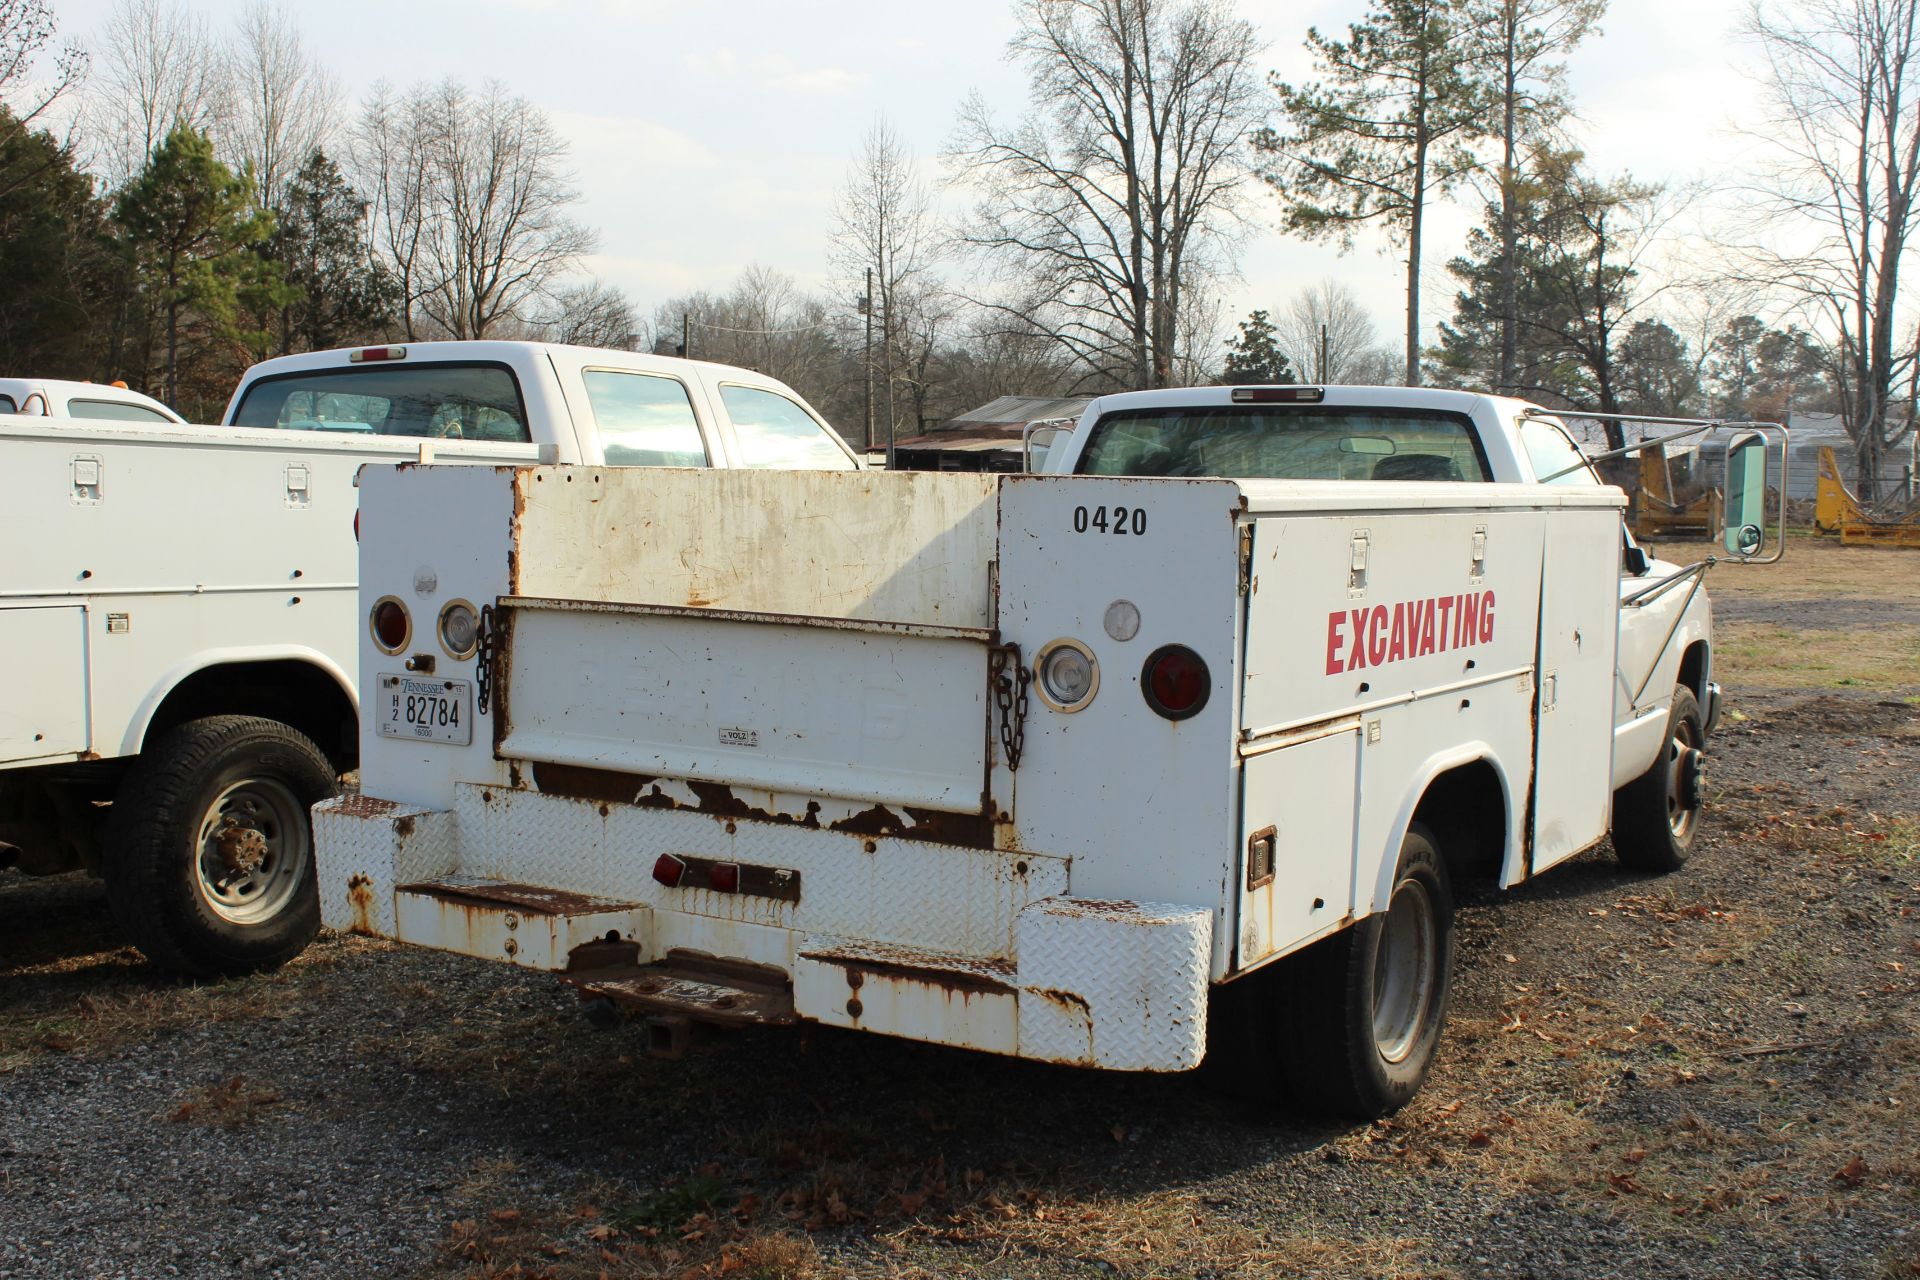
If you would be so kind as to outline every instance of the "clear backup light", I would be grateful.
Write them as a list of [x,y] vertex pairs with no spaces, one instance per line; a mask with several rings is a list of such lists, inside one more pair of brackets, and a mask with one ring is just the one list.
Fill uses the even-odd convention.
[[1044,700],[1056,710],[1070,713],[1081,709],[1091,702],[1098,690],[1099,674],[1097,661],[1087,645],[1072,639],[1059,639],[1050,643],[1041,650],[1034,663],[1038,688]]
[[471,604],[463,600],[450,601],[442,610],[439,619],[439,635],[443,647],[452,658],[461,659],[471,657],[477,648],[479,623],[477,614]]

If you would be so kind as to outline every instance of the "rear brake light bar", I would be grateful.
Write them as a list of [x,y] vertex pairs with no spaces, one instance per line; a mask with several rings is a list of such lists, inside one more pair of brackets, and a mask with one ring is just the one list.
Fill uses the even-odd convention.
[[404,359],[407,351],[406,346],[384,346],[352,350],[349,355],[350,362],[383,361]]
[[1319,387],[1285,386],[1281,387],[1262,386],[1258,387],[1238,387],[1231,390],[1232,403],[1318,403],[1324,399],[1324,389]]

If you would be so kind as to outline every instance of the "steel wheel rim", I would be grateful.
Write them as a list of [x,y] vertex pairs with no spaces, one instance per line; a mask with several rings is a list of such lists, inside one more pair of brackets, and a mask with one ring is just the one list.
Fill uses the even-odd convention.
[[[1691,720],[1683,718],[1675,725],[1667,747],[1667,771],[1666,804],[1669,829],[1675,840],[1684,844],[1690,837],[1698,814],[1697,781],[1690,785],[1684,774],[1691,759],[1699,750],[1698,732]],[[1694,803],[1688,803],[1687,796],[1690,789],[1695,792]]]
[[309,838],[304,820],[305,808],[285,783],[271,778],[250,778],[231,783],[219,793],[202,817],[197,836],[196,881],[200,895],[217,917],[239,926],[258,924],[277,916],[295,896],[309,863]]
[[1425,1030],[1437,976],[1435,952],[1438,924],[1432,897],[1422,882],[1409,877],[1396,886],[1376,944],[1373,1001],[1373,1030],[1376,1047],[1383,1061],[1399,1064],[1411,1054]]

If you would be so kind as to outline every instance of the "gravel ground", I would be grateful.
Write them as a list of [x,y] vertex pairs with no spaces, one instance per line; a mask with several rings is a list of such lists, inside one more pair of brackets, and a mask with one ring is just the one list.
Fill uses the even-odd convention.
[[551,980],[444,956],[330,936],[282,973],[204,988],[166,984],[110,935],[98,886],[77,877],[0,886],[0,1276],[700,1275],[1758,1277],[1920,1276],[1920,871],[1919,686],[1896,693],[1737,690],[1713,755],[1716,811],[1688,868],[1665,879],[1623,873],[1603,847],[1511,894],[1469,893],[1460,913],[1459,980],[1443,1059],[1419,1100],[1390,1122],[1362,1127],[1313,1123],[1223,1099],[1206,1078],[1117,1077],[817,1030],[718,1037],[675,1064],[642,1057],[636,1028],[595,1031]]

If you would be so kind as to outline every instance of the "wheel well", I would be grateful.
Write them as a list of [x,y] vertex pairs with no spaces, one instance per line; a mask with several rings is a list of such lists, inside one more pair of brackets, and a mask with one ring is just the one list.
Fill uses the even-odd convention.
[[149,743],[168,730],[187,721],[211,715],[232,714],[257,716],[281,722],[308,736],[340,771],[353,768],[357,757],[357,719],[352,701],[329,672],[295,658],[213,666],[195,672],[173,687],[156,710],[144,738]]
[[1437,839],[1451,879],[1456,883],[1473,879],[1495,879],[1498,875],[1507,841],[1507,798],[1494,766],[1483,760],[1449,769],[1432,780],[1414,812],[1413,820],[1427,827]]
[[1683,655],[1677,681],[1692,690],[1703,709],[1707,706],[1706,676],[1708,648],[1704,641],[1696,641],[1686,649]]

